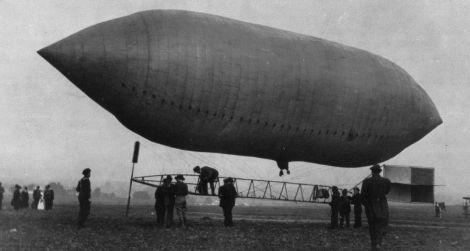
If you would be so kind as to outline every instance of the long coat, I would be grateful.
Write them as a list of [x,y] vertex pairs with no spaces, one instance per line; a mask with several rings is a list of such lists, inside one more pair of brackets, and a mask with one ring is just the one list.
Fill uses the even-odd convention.
[[13,194],[13,198],[12,199],[11,204],[16,210],[20,208],[21,206],[21,194],[19,189],[16,189]]
[[79,193],[78,198],[81,201],[86,201],[90,199],[91,195],[91,186],[90,181],[88,177],[83,177],[79,182],[76,188],[76,191]]
[[160,208],[164,208],[164,199],[165,195],[162,186],[158,186],[155,192],[155,209]]
[[368,178],[363,181],[361,198],[366,210],[370,215],[369,217],[375,218],[384,219],[388,221],[388,205],[386,197],[390,190],[391,186],[390,180],[384,178],[377,174],[372,175],[374,176]]
[[238,196],[237,192],[233,184],[229,183],[231,184],[225,184],[219,188],[219,190],[218,194],[220,199],[220,204],[218,204],[222,207],[233,207],[235,204],[236,197]]
[[41,196],[41,190],[37,189],[36,188],[33,192],[33,200],[36,202],[40,200]]
[[339,200],[339,211],[340,213],[344,213],[349,214],[351,210],[351,198],[348,196],[341,196]]
[[27,191],[22,191],[21,194],[21,206],[24,208],[28,208],[29,204],[29,195]]
[[164,196],[164,204],[165,206],[170,205],[174,205],[175,203],[175,185],[171,183],[167,184],[163,183],[165,184],[161,185],[161,189]]

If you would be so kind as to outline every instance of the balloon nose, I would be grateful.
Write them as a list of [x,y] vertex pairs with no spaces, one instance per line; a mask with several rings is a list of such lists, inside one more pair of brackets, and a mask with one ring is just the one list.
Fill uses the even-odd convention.
[[57,47],[53,45],[48,46],[41,49],[36,52],[43,58],[49,62],[54,61],[53,58],[58,54]]
[[93,99],[100,104],[104,99],[103,94],[104,78],[103,80],[104,64],[103,56],[104,54],[103,35],[100,29],[95,28],[91,28],[79,32],[39,50],[37,53],[47,61],[59,71],[76,86]]
[[434,108],[434,112],[429,115],[429,119],[430,131],[438,126],[443,123],[443,121],[438,112],[437,109]]
[[56,67],[57,63],[55,62],[58,61],[53,59],[57,57],[57,52],[54,52],[53,48],[55,48],[51,45],[43,48],[37,51],[38,54],[52,65],[55,67]]
[[50,60],[48,60],[49,56],[49,50],[48,52],[47,47],[43,48],[37,51],[38,54],[42,57],[48,61]]
[[443,121],[438,112],[437,111],[436,109],[436,114],[433,118],[433,120],[436,126],[437,126],[443,123]]
[[81,66],[81,61],[83,53],[83,46],[81,40],[76,36],[71,36],[41,49],[37,53],[67,77],[72,83],[76,83],[76,80],[79,80],[79,74]]
[[443,123],[443,121],[436,107],[432,101],[429,96],[425,95],[424,105],[423,112],[424,115],[429,129],[429,131],[431,131],[438,126]]

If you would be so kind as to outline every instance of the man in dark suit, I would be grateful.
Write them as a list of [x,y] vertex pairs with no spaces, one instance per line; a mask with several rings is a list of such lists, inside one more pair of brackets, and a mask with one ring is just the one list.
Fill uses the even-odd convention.
[[362,212],[362,201],[361,197],[360,190],[358,187],[354,187],[353,191],[354,191],[351,202],[354,206],[354,228],[358,228],[362,226],[362,216],[361,218]]
[[227,178],[225,179],[224,180],[224,185],[220,187],[219,188],[218,195],[220,199],[220,207],[222,207],[224,215],[224,226],[228,227],[233,226],[232,215],[232,210],[235,205],[235,201],[237,196],[238,196],[237,192],[233,184],[233,179],[231,178]]
[[90,203],[91,191],[91,187],[90,180],[89,180],[91,173],[91,169],[87,168],[82,171],[83,176],[79,182],[76,188],[76,190],[78,193],[78,198],[80,206],[79,214],[78,219],[78,229],[82,228],[90,212],[91,202]]
[[41,193],[40,188],[38,185],[35,190],[33,192],[33,203],[31,204],[31,208],[37,210],[38,208],[38,204],[41,197]]
[[20,193],[21,185],[20,187],[17,183],[15,186],[15,189],[13,193],[13,197],[11,203],[11,204],[17,212],[21,207],[21,191]]
[[378,164],[371,166],[372,176],[365,179],[362,184],[362,198],[368,222],[371,241],[372,250],[379,249],[382,243],[382,239],[385,235],[389,217],[388,205],[386,197],[390,190],[391,184],[389,180],[380,176],[381,169]]
[[339,187],[333,186],[332,189],[332,193],[331,202],[329,203],[331,208],[330,227],[331,229],[335,229],[338,228],[338,221],[340,198],[340,194],[338,188]]
[[50,185],[46,185],[44,193],[45,206],[45,210],[52,210],[54,197],[54,192],[51,188],[50,190]]
[[157,217],[157,225],[159,226],[163,226],[165,221],[165,207],[164,200],[165,196],[163,190],[163,185],[159,185],[156,190],[155,193],[155,209]]
[[29,206],[29,196],[28,189],[25,185],[21,193],[21,207],[24,208],[28,208]]

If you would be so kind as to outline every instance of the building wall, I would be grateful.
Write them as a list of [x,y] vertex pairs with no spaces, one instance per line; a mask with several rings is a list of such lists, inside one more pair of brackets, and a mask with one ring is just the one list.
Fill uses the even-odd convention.
[[392,182],[391,190],[387,197],[392,201],[407,202],[427,202],[431,203],[434,202],[434,168],[424,168],[407,166],[389,165],[384,166],[383,176]]
[[384,177],[389,179],[392,183],[411,184],[411,170],[409,166],[403,166],[385,165],[384,168],[383,175]]
[[411,170],[411,184],[416,185],[434,185],[434,169],[426,168],[420,168],[412,167]]
[[414,185],[416,186],[411,186],[411,201],[414,202],[422,202],[433,203],[434,201],[434,188],[433,186],[419,185]]
[[392,183],[390,192],[389,193],[387,196],[388,200],[392,201],[405,202],[411,202],[411,186],[409,185],[400,184]]

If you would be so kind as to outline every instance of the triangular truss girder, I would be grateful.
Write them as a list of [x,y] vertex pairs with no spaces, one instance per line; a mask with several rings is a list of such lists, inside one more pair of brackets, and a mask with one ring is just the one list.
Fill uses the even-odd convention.
[[[239,198],[261,199],[270,200],[275,200],[295,202],[318,203],[330,203],[331,186],[279,181],[253,179],[239,178],[232,178]],[[154,187],[156,187],[162,184],[164,178],[168,175],[170,175],[175,178],[176,174],[158,174],[156,175],[133,177],[130,182],[135,182]],[[199,184],[199,174],[182,174],[185,178],[185,182],[188,186],[190,194],[204,196],[213,196],[209,194],[204,195],[197,192],[197,184]],[[222,182],[226,177],[220,176],[215,183],[215,188],[216,195],[219,186],[224,182]]]

